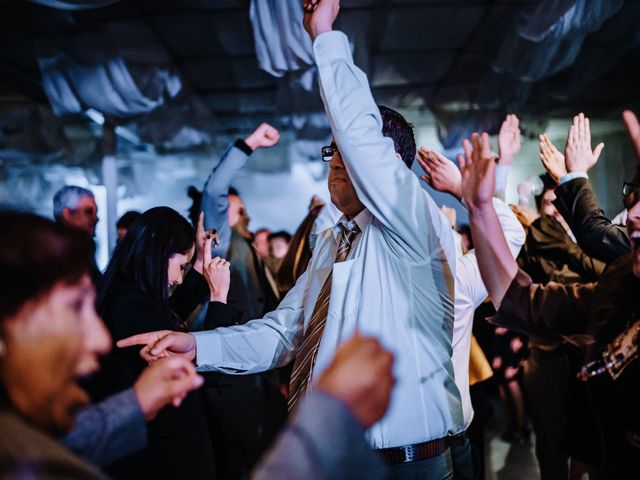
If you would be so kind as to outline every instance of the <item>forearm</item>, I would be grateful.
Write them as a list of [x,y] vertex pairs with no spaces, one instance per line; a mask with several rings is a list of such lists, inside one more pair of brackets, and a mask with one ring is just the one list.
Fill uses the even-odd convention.
[[109,397],[103,401],[80,411],[76,417],[76,423],[73,429],[62,439],[62,443],[81,457],[98,466],[104,466],[114,462],[121,458],[144,448],[147,441],[147,433],[144,415],[132,388]]
[[576,178],[559,186],[556,190],[557,198],[554,202],[558,210],[567,222],[576,237],[579,246],[590,256],[609,263],[630,251],[630,241],[624,227],[613,225],[605,215],[588,181],[582,178]]
[[366,75],[353,63],[347,39],[341,32],[330,32],[319,36],[314,43],[314,51],[319,71],[321,94],[327,115],[342,158],[359,199],[378,221],[385,225],[389,234],[391,252],[398,255],[409,255],[419,262],[438,248],[438,233],[433,225],[432,212],[417,178],[396,155],[394,144],[391,138],[385,138],[382,133],[382,119],[378,108],[372,96]]
[[306,283],[306,272],[298,280],[295,285],[281,302],[278,308],[261,319],[253,320],[242,325],[236,325],[226,328],[219,328],[214,331],[194,333],[197,345],[197,363],[199,371],[219,371],[232,374],[244,374],[255,373],[281,366],[293,357],[297,343],[301,335],[303,310],[302,301]]
[[470,210],[470,222],[479,269],[484,283],[496,309],[500,307],[503,298],[518,270],[517,264],[510,250],[501,227],[499,219],[493,204],[488,203],[482,206]]
[[234,145],[230,146],[219,162],[212,170],[204,186],[201,207],[205,215],[205,229],[216,229],[220,240],[220,247],[217,253],[224,256],[228,250],[231,236],[231,228],[228,222],[228,210],[229,206],[228,191],[233,181],[246,164],[251,150],[243,141],[237,141]]

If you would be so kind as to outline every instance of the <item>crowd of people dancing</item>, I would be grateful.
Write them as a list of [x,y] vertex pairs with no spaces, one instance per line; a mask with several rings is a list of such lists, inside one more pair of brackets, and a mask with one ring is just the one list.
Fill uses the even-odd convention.
[[[563,153],[542,131],[539,140],[543,188],[536,197],[537,211],[524,205],[509,205],[504,201],[509,169],[521,153],[519,117],[508,114],[498,134],[498,153],[493,153],[487,133],[474,133],[463,144],[457,163],[428,147],[417,148],[412,127],[398,111],[375,104],[366,75],[354,64],[347,35],[332,28],[340,10],[340,0],[305,0],[304,27],[312,39],[321,95],[334,139],[318,153],[329,166],[330,205],[313,196],[308,213],[295,233],[250,230],[248,210],[232,184],[253,153],[277,144],[280,132],[266,123],[230,145],[201,188],[188,189],[194,204],[186,217],[165,205],[124,215],[117,224],[119,241],[104,272],[96,266],[94,237],[98,211],[91,191],[66,185],[53,198],[54,221],[25,212],[0,211],[0,475],[4,478],[372,479],[484,479],[488,384],[495,386],[505,410],[504,441],[528,442],[532,428],[541,478],[628,478],[638,471],[640,440],[637,354],[640,324],[640,171],[620,188],[626,209],[622,225],[606,218],[587,177],[605,145],[592,146],[589,118],[581,113],[572,119]],[[437,206],[420,181],[455,198],[469,213],[469,225],[456,230],[455,211]],[[622,115],[640,162],[640,123],[631,111]],[[410,170],[416,158],[424,173],[419,177]]]

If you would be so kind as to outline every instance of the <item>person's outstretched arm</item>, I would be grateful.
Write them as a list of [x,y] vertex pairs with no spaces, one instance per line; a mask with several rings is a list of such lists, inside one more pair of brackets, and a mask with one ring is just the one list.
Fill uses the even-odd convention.
[[495,160],[489,156],[489,136],[485,133],[481,135],[473,134],[471,143],[465,140],[464,145],[465,155],[459,157],[462,172],[463,196],[469,210],[473,238],[480,273],[497,312],[494,323],[527,333],[554,337],[584,333],[587,328],[594,288],[593,284],[566,286],[552,282],[544,286],[532,283],[531,278],[519,269],[510,251],[491,199],[494,187]]
[[205,215],[205,226],[207,230],[215,229],[219,237],[219,247],[215,250],[214,255],[226,257],[229,248],[231,236],[231,227],[228,221],[228,212],[229,206],[228,193],[233,181],[245,165],[252,152],[258,148],[269,147],[275,145],[280,137],[276,129],[263,122],[247,139],[237,141],[229,147],[217,164],[212,170],[203,188],[201,208]]
[[507,290],[518,270],[516,262],[512,255],[506,240],[493,204],[493,197],[495,185],[495,175],[496,161],[490,154],[489,139],[487,133],[481,135],[473,134],[471,143],[465,140],[464,145],[465,156],[458,156],[462,174],[462,193],[469,212],[470,222],[480,273],[494,305],[498,309]]
[[319,2],[310,2],[318,7],[305,13],[305,26],[313,41],[314,54],[319,73],[320,92],[336,143],[358,197],[376,220],[386,227],[383,233],[387,237],[390,253],[411,262],[421,262],[439,252],[440,246],[453,252],[453,235],[447,221],[429,196],[424,194],[418,179],[397,155],[393,140],[383,136],[380,111],[373,98],[366,75],[354,64],[347,37],[341,32],[331,30],[340,6],[338,0],[323,0]]
[[578,244],[586,254],[599,260],[609,263],[630,251],[630,242],[625,227],[613,224],[605,215],[587,177],[588,171],[596,164],[604,145],[600,144],[592,151],[589,119],[581,114],[575,117],[569,131],[564,155],[554,146],[546,134],[540,136],[540,157],[545,168],[551,177],[559,184],[555,190],[556,198],[554,204],[569,226],[576,238]]

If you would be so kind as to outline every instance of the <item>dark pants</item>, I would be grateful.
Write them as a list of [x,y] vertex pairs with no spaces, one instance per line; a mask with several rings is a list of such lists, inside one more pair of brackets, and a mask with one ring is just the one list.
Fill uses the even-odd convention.
[[286,401],[280,393],[277,372],[272,371],[251,375],[227,375],[210,372],[204,373],[205,385],[201,391],[205,399],[205,409],[207,421],[216,456],[217,470],[217,478],[224,480],[241,480],[249,478],[251,470],[270,445],[285,422],[287,417]]
[[477,480],[479,477],[479,462],[471,447],[471,443],[466,433],[464,433],[452,437],[451,448],[450,446],[453,469],[453,476],[454,480]]
[[532,415],[533,428],[535,435],[535,450],[542,480],[567,480],[569,473],[568,465],[569,451],[567,443],[568,430],[569,394],[569,361],[561,346],[557,350],[547,351],[536,348],[531,348],[529,357],[526,361],[524,368],[524,383]]
[[389,469],[391,474],[389,478],[392,480],[449,480],[454,478],[451,454],[450,448],[440,455],[427,459],[419,461],[399,464],[390,466]]

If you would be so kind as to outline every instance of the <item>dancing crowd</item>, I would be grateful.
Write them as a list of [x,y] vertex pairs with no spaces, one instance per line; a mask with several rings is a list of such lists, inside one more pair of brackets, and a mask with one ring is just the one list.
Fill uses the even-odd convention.
[[[526,444],[532,430],[542,479],[637,477],[640,442],[637,354],[640,324],[640,171],[621,187],[626,213],[624,226],[606,218],[587,177],[605,145],[593,147],[589,119],[581,113],[573,118],[562,153],[543,132],[539,137],[542,189],[536,196],[537,210],[504,202],[509,169],[520,153],[519,118],[508,114],[499,132],[497,154],[492,151],[487,133],[475,133],[463,142],[457,163],[426,147],[417,148],[412,127],[398,111],[375,104],[366,75],[354,64],[347,35],[332,28],[340,10],[340,0],[304,0],[304,26],[313,43],[321,95],[334,137],[319,153],[329,168],[330,205],[314,196],[297,232],[249,230],[250,217],[239,192],[232,186],[250,156],[279,142],[279,131],[266,123],[230,145],[201,187],[188,189],[193,204],[186,217],[166,205],[126,214],[118,221],[118,242],[104,273],[96,266],[94,236],[99,213],[92,192],[78,186],[64,186],[52,199],[55,222],[29,213],[0,211],[0,477],[7,478],[372,479],[484,479],[488,384],[497,390],[505,411],[503,440]],[[456,230],[455,210],[438,207],[420,181],[455,198],[469,213],[469,225]],[[631,111],[622,115],[640,162],[640,123]],[[419,177],[410,170],[416,159],[424,173]]]

